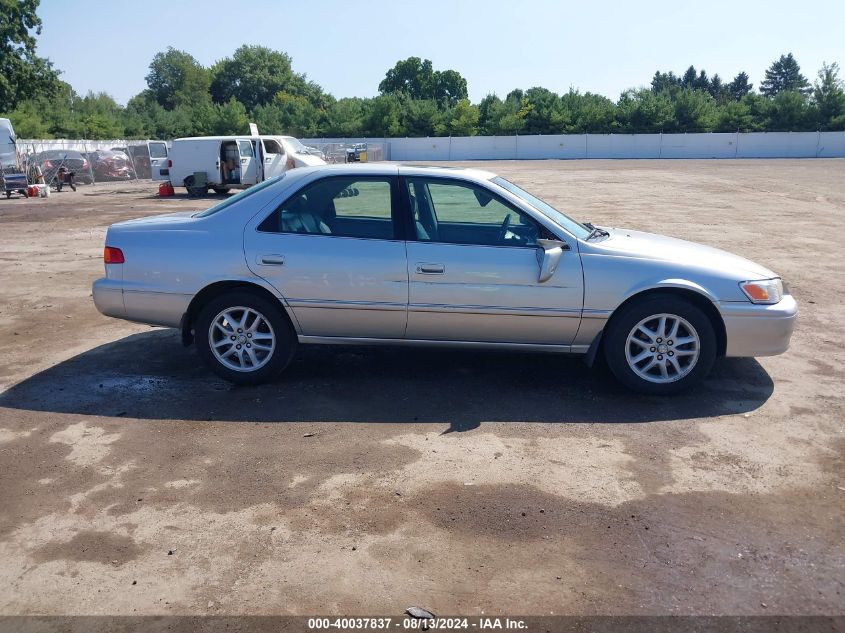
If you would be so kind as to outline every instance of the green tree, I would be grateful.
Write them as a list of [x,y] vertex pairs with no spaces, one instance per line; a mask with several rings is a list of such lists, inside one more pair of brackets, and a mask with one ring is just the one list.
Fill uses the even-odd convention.
[[406,59],[398,61],[393,68],[389,69],[378,87],[380,93],[384,95],[391,95],[403,93],[412,99],[433,99],[435,95],[435,77],[432,62],[418,57],[410,57]]
[[269,104],[280,91],[299,96],[304,88],[304,77],[296,76],[292,69],[291,59],[287,54],[261,46],[244,45],[237,49],[231,58],[227,58],[215,64],[212,69],[213,79],[211,83],[211,91],[214,102],[220,104],[228,103],[233,97],[250,111],[259,105]]
[[672,122],[667,122],[664,131],[697,132],[705,132],[712,131],[715,121],[715,104],[713,99],[707,92],[700,90],[683,89],[678,93],[673,101],[674,115]]
[[190,105],[210,99],[209,90],[211,83],[211,75],[209,70],[205,68],[192,56],[186,52],[170,47],[164,52],[160,52],[155,55],[149,67],[151,72],[145,78],[151,94],[160,105],[167,109],[172,109],[178,106]]
[[215,114],[212,124],[212,132],[216,135],[231,135],[244,134],[248,133],[248,126],[249,120],[246,107],[239,101],[232,96],[226,103],[215,106]]
[[264,106],[257,106],[253,112],[253,116],[259,129],[262,133],[279,133],[305,137],[318,136],[322,132],[325,114],[321,112],[304,96],[297,96],[284,92],[279,92],[271,104]]
[[791,52],[786,55],[782,55],[765,71],[765,78],[760,87],[761,93],[768,97],[774,97],[783,92],[791,91],[806,95],[809,91],[809,84],[807,80],[800,72],[800,67]]
[[813,101],[817,114],[817,119],[820,129],[827,130],[840,130],[845,129],[845,85],[839,78],[839,63],[828,64],[824,62],[818,74],[818,78],[814,84]]
[[456,70],[434,71],[431,60],[423,60],[418,57],[410,57],[396,63],[394,67],[388,70],[384,78],[379,85],[379,92],[383,95],[396,95],[401,93],[413,99],[433,99],[444,104],[444,107],[452,106],[462,99],[467,98],[467,82]]
[[339,99],[328,108],[326,125],[324,131],[327,136],[350,137],[357,137],[363,135],[365,111],[366,103],[364,99],[354,97]]
[[804,95],[797,91],[781,91],[771,101],[771,105],[765,126],[767,131],[805,131],[813,128],[813,117]]
[[36,41],[35,36],[41,33],[41,21],[36,12],[40,0],[0,0],[0,112],[11,111],[22,101],[50,92],[58,74],[53,70],[51,62],[36,55]]
[[435,91],[434,98],[439,101],[442,100],[449,106],[455,106],[459,102],[467,99],[468,95],[467,84],[466,80],[456,70],[435,71]]
[[435,136],[446,133],[446,126],[444,122],[444,114],[433,99],[425,100],[405,99],[402,103],[402,123],[403,133],[408,136],[417,137]]
[[652,133],[676,129],[675,109],[671,100],[666,94],[656,94],[649,90],[629,90],[622,95],[617,105],[617,120],[619,128],[623,131],[629,133]]
[[369,100],[367,111],[364,116],[363,129],[365,135],[377,137],[394,136],[401,136],[403,132],[401,121],[401,110],[399,98],[395,95],[382,95]]
[[477,106],[472,105],[468,99],[462,99],[453,108],[449,110],[448,119],[448,128],[451,135],[456,136],[475,136],[478,132],[479,111]]
[[716,119],[714,131],[719,132],[746,132],[754,130],[754,122],[747,103],[740,101],[728,101],[719,108],[716,114]]
[[744,71],[737,74],[735,78],[727,85],[727,90],[730,96],[734,101],[738,101],[751,92],[753,88],[753,84],[749,82],[749,77]]
[[74,136],[86,139],[113,139],[122,137],[125,131],[122,119],[123,109],[117,104],[113,98],[104,92],[90,93],[83,98],[78,100],[75,105],[76,125],[77,132]]
[[606,97],[588,92],[583,95],[571,88],[568,93],[561,96],[561,105],[571,113],[571,122],[566,132],[571,133],[609,133],[614,131],[616,127],[616,104]]

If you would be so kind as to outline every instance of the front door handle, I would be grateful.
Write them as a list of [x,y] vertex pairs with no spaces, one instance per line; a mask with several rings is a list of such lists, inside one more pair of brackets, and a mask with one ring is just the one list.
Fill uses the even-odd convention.
[[445,265],[438,263],[418,263],[416,267],[416,272],[423,274],[445,274]]
[[257,258],[258,264],[263,265],[275,265],[279,266],[284,264],[284,256],[275,254],[270,254],[266,255],[261,255]]

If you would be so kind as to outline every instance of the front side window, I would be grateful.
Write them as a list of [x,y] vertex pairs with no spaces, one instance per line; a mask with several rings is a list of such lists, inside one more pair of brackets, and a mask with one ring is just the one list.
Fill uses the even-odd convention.
[[389,178],[332,177],[319,180],[294,194],[260,224],[258,231],[268,232],[312,234],[373,239],[394,239],[394,226],[392,216],[392,184]]
[[535,246],[540,235],[540,227],[535,221],[497,198],[486,189],[470,183],[429,178],[408,178],[408,195],[417,239],[421,241],[490,246]]
[[263,139],[264,150],[266,154],[282,154],[284,153],[279,145],[277,141],[269,139]]
[[253,149],[252,144],[248,141],[240,140],[238,142],[240,154],[241,157],[253,157]]

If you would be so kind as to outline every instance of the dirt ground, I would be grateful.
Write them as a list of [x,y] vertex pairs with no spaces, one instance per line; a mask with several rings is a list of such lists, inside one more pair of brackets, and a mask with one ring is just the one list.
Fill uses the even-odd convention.
[[845,425],[843,421],[845,160],[757,161],[557,161],[481,163],[584,220],[663,233],[731,250],[775,269],[787,280],[802,310],[789,353],[775,358],[721,360],[700,390],[669,399],[632,396],[615,385],[604,371],[589,371],[578,358],[442,350],[301,348],[290,370],[277,383],[256,388],[233,387],[212,376],[174,332],[108,319],[94,310],[89,284],[102,273],[101,251],[107,224],[139,216],[207,206],[216,200],[158,199],[153,183],[84,186],[43,200],[0,199],[0,614],[398,614],[413,604],[444,614],[845,614]]

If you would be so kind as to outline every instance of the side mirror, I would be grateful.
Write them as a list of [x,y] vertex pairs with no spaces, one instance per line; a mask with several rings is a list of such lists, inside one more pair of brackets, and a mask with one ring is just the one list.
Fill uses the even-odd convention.
[[560,259],[564,250],[569,250],[569,246],[564,242],[557,240],[543,239],[539,239],[536,254],[539,270],[538,282],[542,283],[550,279],[554,274],[556,270]]

